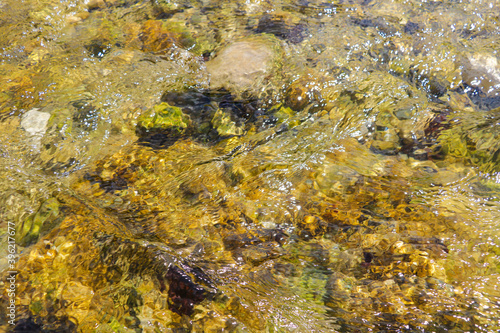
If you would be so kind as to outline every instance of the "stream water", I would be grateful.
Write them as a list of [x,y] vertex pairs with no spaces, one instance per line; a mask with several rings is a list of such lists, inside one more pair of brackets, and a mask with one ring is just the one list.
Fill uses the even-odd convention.
[[198,1],[70,0],[0,0],[0,264],[2,292],[0,330],[12,332],[500,332],[500,3],[496,1],[339,0]]

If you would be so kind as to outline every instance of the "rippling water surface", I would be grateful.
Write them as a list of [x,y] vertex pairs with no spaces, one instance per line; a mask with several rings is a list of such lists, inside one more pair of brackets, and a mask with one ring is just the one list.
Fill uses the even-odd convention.
[[[495,1],[214,1],[114,0],[22,1],[0,0],[0,268],[2,272],[1,331],[26,332],[492,332],[500,330],[500,15],[500,5]],[[8,279],[15,271],[15,289]]]

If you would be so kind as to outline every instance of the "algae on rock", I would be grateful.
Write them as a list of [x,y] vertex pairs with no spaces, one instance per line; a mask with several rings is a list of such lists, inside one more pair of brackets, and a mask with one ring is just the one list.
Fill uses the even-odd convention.
[[164,102],[154,106],[154,107],[139,117],[137,127],[145,131],[156,131],[169,130],[173,132],[183,133],[190,124],[190,119],[188,115],[184,114],[181,108],[168,105],[170,104]]
[[443,152],[447,155],[464,161],[478,167],[482,172],[495,172],[500,171],[500,117],[497,109],[486,112],[478,112],[468,113],[464,112],[458,115],[461,118],[454,120],[455,124],[450,128],[442,131],[438,139],[442,147]]
[[243,134],[243,129],[237,126],[235,122],[231,120],[231,115],[222,110],[218,109],[215,114],[211,122],[213,127],[215,128],[220,136],[241,135]]

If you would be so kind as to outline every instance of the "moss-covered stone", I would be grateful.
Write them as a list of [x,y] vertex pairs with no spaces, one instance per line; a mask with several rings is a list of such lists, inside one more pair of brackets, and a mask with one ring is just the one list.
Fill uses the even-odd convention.
[[26,219],[23,223],[18,225],[18,229],[16,231],[16,241],[22,246],[27,246],[36,242],[40,236],[43,236],[56,227],[61,220],[58,218],[60,210],[60,202],[54,198],[50,198],[42,204],[36,213]]
[[184,132],[190,123],[190,117],[183,113],[182,109],[178,107],[172,106],[167,103],[160,103],[139,117],[137,125],[140,130],[148,132],[151,131],[170,131],[180,133]]
[[441,132],[439,139],[444,154],[459,159],[477,167],[484,172],[495,172],[500,170],[500,153],[499,118],[497,109],[486,113],[463,113],[463,118],[459,123],[452,127]]
[[243,134],[243,129],[237,126],[235,122],[231,120],[231,116],[227,113],[220,109],[218,109],[215,114],[211,122],[213,127],[217,132],[220,136],[241,135]]
[[283,123],[287,124],[290,128],[292,128],[300,124],[301,122],[299,118],[302,114],[299,115],[298,113],[293,111],[290,107],[286,107],[280,104],[281,105],[273,106],[269,111],[273,116],[277,118],[277,124],[281,124]]

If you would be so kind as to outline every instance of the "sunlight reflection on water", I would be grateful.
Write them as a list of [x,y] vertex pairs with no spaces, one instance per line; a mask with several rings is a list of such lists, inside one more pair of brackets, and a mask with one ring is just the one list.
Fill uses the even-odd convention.
[[[500,117],[500,85],[498,4],[491,2],[366,1],[330,2],[314,1],[181,2],[117,0],[19,2],[0,1],[0,177],[0,253],[7,254],[8,222],[15,223],[19,258],[18,330],[28,326],[37,330],[94,331],[97,322],[101,331],[324,331],[416,331],[487,332],[500,330],[500,204]],[[1,255],[0,269],[7,270],[6,255]]]

